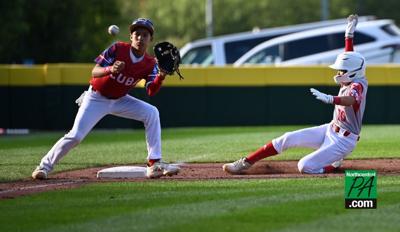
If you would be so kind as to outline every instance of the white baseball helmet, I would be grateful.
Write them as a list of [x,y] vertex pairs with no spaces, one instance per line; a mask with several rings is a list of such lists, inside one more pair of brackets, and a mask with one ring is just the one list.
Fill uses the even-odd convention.
[[366,67],[365,63],[365,59],[360,53],[356,52],[343,52],[337,56],[335,63],[329,66],[331,68],[337,70],[345,71],[346,73],[342,75],[338,75],[334,76],[334,79],[336,83],[346,83],[351,82],[355,79],[361,79],[365,77],[365,71]]

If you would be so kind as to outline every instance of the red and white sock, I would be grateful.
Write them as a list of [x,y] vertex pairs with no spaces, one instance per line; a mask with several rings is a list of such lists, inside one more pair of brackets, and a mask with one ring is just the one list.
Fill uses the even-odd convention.
[[152,167],[154,163],[160,160],[161,159],[149,159],[147,163],[147,166],[151,167],[151,165]]
[[256,151],[252,153],[246,157],[247,162],[253,164],[258,161],[267,157],[269,157],[278,154],[278,153],[273,146],[271,142],[263,146]]

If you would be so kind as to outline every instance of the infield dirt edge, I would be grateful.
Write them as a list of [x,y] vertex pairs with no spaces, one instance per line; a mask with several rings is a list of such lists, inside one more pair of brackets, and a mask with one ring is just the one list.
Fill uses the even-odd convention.
[[343,175],[345,169],[360,170],[376,170],[379,175],[400,175],[400,159],[396,158],[390,159],[373,159],[345,160],[342,167],[336,173],[313,175],[299,173],[297,169],[297,161],[282,161],[270,160],[262,161],[256,164],[244,174],[240,175],[232,175],[225,173],[222,169],[223,163],[189,163],[181,165],[182,170],[178,175],[170,177],[163,177],[159,179],[136,178],[134,179],[97,179],[96,176],[99,170],[109,167],[118,166],[118,165],[82,169],[49,174],[49,179],[40,181],[29,178],[12,182],[0,183],[0,199],[8,199],[26,195],[62,189],[76,188],[90,183],[113,182],[150,181],[169,181],[174,180],[178,181],[191,180],[206,180],[237,179],[265,179],[288,178],[320,178],[339,177]]

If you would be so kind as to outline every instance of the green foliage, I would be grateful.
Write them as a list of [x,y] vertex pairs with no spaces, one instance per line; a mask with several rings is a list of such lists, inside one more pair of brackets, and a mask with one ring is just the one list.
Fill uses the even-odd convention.
[[29,25],[24,19],[25,10],[21,6],[27,1],[23,0],[18,0],[8,1],[4,0],[0,2],[0,9],[2,9],[0,16],[0,22],[2,22],[2,26],[0,28],[0,54],[2,54],[0,57],[0,63],[7,63],[20,62],[21,57],[25,56],[23,47],[22,46],[23,41],[26,39],[24,35],[27,35],[29,30]]
[[[0,50],[1,54],[0,63],[21,63],[25,59],[33,59],[35,63],[68,62],[90,62],[115,39],[126,41],[129,39],[128,28],[133,19],[140,17],[147,17],[153,20],[156,28],[155,41],[169,40],[179,47],[187,42],[197,39],[206,37],[205,16],[206,0],[173,0],[169,1],[157,0],[88,0],[84,1],[78,0],[55,1],[51,0],[16,0],[10,1],[2,0],[0,4],[2,11],[0,15],[0,21],[5,22],[0,29]],[[214,36],[252,30],[254,28],[264,28],[317,21],[321,20],[321,0],[304,0],[300,1],[286,0],[265,0],[261,1],[253,0],[248,1],[238,0],[213,0]],[[394,0],[386,0],[384,4],[374,0],[329,0],[329,19],[344,18],[353,12],[362,15],[375,15],[379,18],[391,18],[398,22],[400,18],[398,11],[400,7],[400,1]],[[106,33],[107,27],[112,24],[120,25],[121,33],[114,39]]]
[[[0,19],[3,22],[8,22],[5,27],[1,27],[0,37],[1,39],[0,52],[7,55],[0,56],[0,63],[20,63],[27,59],[33,59],[35,63],[68,62],[85,62],[93,60],[110,40],[106,33],[109,23],[113,21],[114,15],[119,15],[117,5],[111,4],[106,0],[89,0],[85,1],[77,0],[60,1],[46,0],[31,1],[29,0],[19,0],[15,1],[1,1],[1,9],[7,9],[5,14],[1,14]],[[102,32],[100,37],[99,35],[100,30]]]
[[195,38],[201,38],[205,33],[205,28],[204,21],[205,13],[204,0],[194,0],[190,1],[184,0],[175,0],[171,1],[148,1],[146,7],[146,16],[152,19],[156,26],[156,35],[155,40],[168,40],[179,46]]
[[109,232],[126,231],[227,231],[231,232],[240,231],[395,231],[399,230],[398,218],[400,214],[399,200],[400,182],[398,177],[378,176],[378,210],[344,210],[344,178],[316,178],[241,180],[177,181],[166,181],[158,180],[142,182],[106,183],[91,184],[77,189],[55,191],[0,201],[0,231],[58,231],[105,231]]

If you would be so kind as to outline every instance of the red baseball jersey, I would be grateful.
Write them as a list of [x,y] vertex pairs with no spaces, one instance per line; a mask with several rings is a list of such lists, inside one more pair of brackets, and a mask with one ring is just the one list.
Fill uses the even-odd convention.
[[112,45],[95,59],[96,63],[103,67],[110,66],[117,60],[125,62],[125,68],[121,73],[115,74],[111,74],[101,77],[91,77],[90,83],[93,89],[99,92],[104,96],[109,98],[116,99],[121,97],[127,94],[140,80],[145,79],[147,83],[146,86],[153,82],[158,73],[158,67],[155,58],[145,53],[141,61],[135,63],[132,61],[131,46],[129,43],[121,42],[117,42]]

